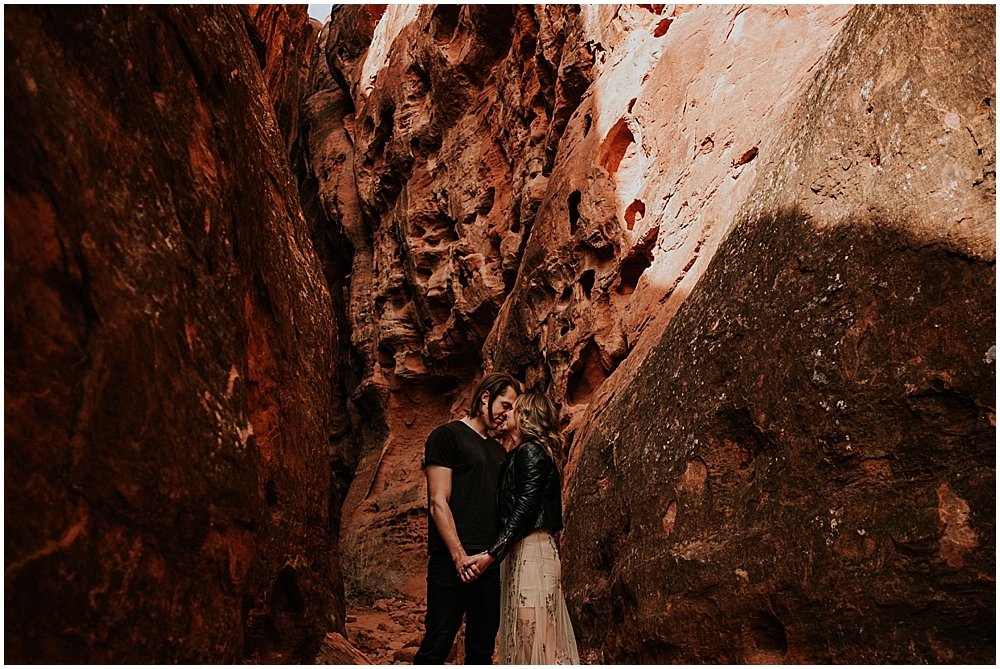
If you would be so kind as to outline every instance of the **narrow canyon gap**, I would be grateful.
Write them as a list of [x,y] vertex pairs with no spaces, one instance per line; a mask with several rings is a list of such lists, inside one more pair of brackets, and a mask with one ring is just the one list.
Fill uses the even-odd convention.
[[[426,556],[426,491],[421,466],[424,439],[434,426],[459,416],[482,370],[508,371],[557,402],[570,449],[564,498],[563,581],[584,662],[987,663],[995,661],[995,8],[991,6],[335,5],[325,26],[309,19],[304,4],[220,7],[5,8],[5,607],[5,660],[12,662],[308,662],[350,657],[326,652],[337,633],[348,637],[343,580],[372,545],[388,551],[400,596],[420,599]],[[388,648],[368,656],[378,663],[408,657]]]

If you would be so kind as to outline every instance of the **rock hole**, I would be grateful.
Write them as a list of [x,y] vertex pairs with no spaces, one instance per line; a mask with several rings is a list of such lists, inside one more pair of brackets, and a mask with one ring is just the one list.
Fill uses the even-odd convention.
[[698,256],[696,252],[688,262],[682,269],[682,273],[688,272],[693,266],[697,260]]
[[592,117],[589,111],[584,118],[584,129],[583,133],[585,138],[587,137],[591,129],[592,125]]
[[564,305],[568,304],[572,296],[572,285],[567,285],[564,289],[561,295],[560,300],[560,304]]
[[608,171],[609,175],[614,175],[618,170],[622,160],[630,147],[635,142],[634,137],[625,119],[620,119],[613,127],[605,140],[600,164]]
[[651,266],[654,259],[652,249],[655,244],[658,233],[658,226],[649,232],[645,238],[622,263],[619,272],[619,280],[615,290],[620,295],[631,295],[637,286],[640,278],[647,268]]
[[575,363],[571,366],[570,375],[567,385],[567,395],[571,404],[584,404],[588,402],[593,394],[600,387],[610,374],[610,371],[606,369],[599,348],[591,337]]
[[748,163],[758,156],[758,147],[755,146],[745,152],[739,159],[735,160],[731,163],[731,167],[735,168]]
[[638,7],[642,8],[654,14],[659,15],[661,14],[665,5],[663,4],[639,4]]
[[394,129],[394,119],[395,107],[389,104],[382,107],[379,112],[379,124],[375,129],[369,151],[373,155],[378,155],[382,153],[385,146],[392,136]]
[[627,109],[628,113],[632,113],[635,104],[637,100],[637,98],[632,98],[629,103]]
[[668,17],[661,20],[657,25],[654,30],[653,34],[654,38],[659,38],[666,34],[669,28],[673,21],[673,19]]
[[579,281],[582,288],[587,299],[590,299],[592,290],[595,283],[595,271],[591,269],[584,272],[581,276]]
[[638,199],[635,199],[632,204],[629,205],[625,212],[625,218],[628,230],[633,230],[636,220],[641,220],[645,215],[646,208],[644,202]]
[[722,439],[727,450],[735,451],[736,457],[729,461],[736,462],[737,468],[742,469],[751,466],[761,453],[767,451],[770,447],[769,438],[755,425],[749,410],[745,407],[731,406],[720,411],[717,415],[719,430],[718,434]]
[[866,110],[866,114],[871,114],[873,111],[873,106],[868,106]]
[[385,342],[379,344],[377,351],[377,358],[380,365],[385,370],[392,371],[395,367],[395,350],[393,346]]
[[461,5],[439,4],[435,10],[431,19],[432,35],[434,40],[439,46],[450,42],[458,25],[461,8]]
[[777,618],[768,612],[758,611],[750,619],[752,639],[757,649],[765,652],[786,654],[787,650],[787,639],[784,626]]
[[477,213],[482,216],[489,214],[493,207],[495,202],[495,187],[488,187],[483,195],[480,203],[477,209]]
[[565,324],[560,330],[560,336],[566,336],[566,335],[569,331],[571,329],[569,324]]
[[275,484],[273,478],[269,478],[266,483],[265,488],[265,498],[267,506],[274,507],[278,505],[278,499]]
[[418,97],[422,98],[430,91],[432,83],[430,76],[426,70],[425,70],[416,63],[413,63],[409,69],[410,77],[415,93]]
[[581,201],[581,194],[578,190],[571,193],[568,199],[569,215],[571,235],[575,235],[577,230],[580,216],[579,213],[579,205]]
[[598,248],[592,248],[590,250],[594,257],[601,267],[603,267],[615,259],[615,247],[611,244]]

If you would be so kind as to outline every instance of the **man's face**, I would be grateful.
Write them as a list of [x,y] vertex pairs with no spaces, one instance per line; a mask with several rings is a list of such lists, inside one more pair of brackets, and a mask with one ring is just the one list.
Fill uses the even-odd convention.
[[[493,424],[490,426],[494,429],[499,429],[503,424],[507,414],[512,408],[517,397],[517,393],[513,387],[508,387],[504,392],[499,394],[494,397],[489,410],[493,417]],[[485,418],[489,419],[489,414]]]

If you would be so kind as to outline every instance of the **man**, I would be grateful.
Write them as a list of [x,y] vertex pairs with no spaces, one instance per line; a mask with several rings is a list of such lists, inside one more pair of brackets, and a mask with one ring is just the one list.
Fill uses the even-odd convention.
[[493,564],[476,580],[465,584],[458,573],[467,556],[489,549],[497,533],[496,493],[502,464],[506,458],[506,450],[487,433],[500,427],[518,395],[519,383],[508,374],[496,373],[483,378],[474,392],[465,418],[438,427],[428,438],[425,447],[424,468],[428,486],[429,510],[427,601],[424,638],[414,660],[414,664],[444,664],[465,615],[465,647],[467,664],[491,664],[500,622],[500,582],[499,563]]

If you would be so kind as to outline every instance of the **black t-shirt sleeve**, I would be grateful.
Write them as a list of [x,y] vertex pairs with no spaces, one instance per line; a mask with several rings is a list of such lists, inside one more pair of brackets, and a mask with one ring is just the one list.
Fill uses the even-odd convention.
[[454,440],[450,432],[443,426],[434,430],[429,436],[425,445],[424,461],[423,465],[436,464],[451,469],[455,469],[455,460],[456,456]]

